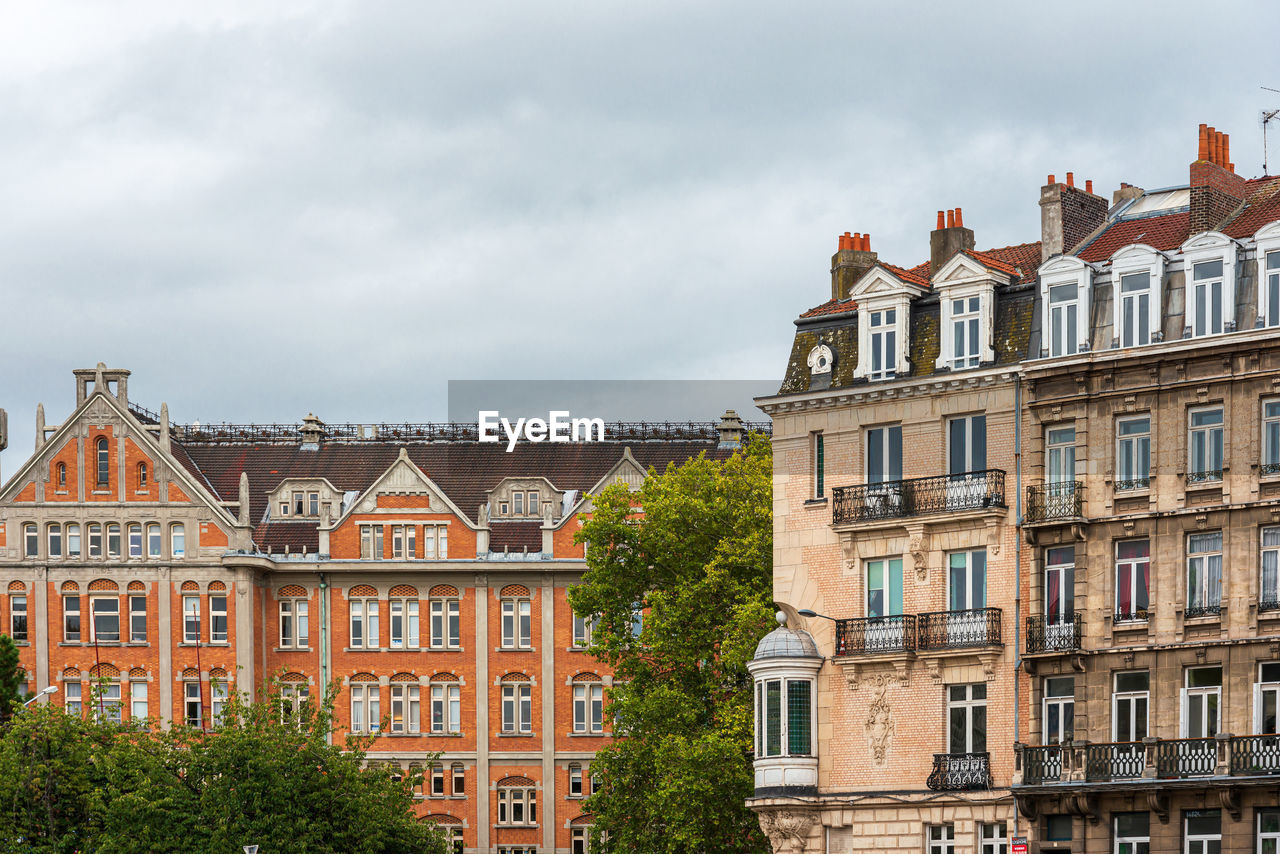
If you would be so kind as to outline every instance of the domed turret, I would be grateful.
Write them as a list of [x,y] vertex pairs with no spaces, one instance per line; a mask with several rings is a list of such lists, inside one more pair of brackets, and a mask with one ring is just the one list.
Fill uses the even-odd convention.
[[814,748],[814,720],[816,712],[816,677],[825,660],[808,631],[788,627],[786,614],[780,611],[777,615],[779,626],[760,641],[748,669],[754,679],[755,699],[755,797],[815,795],[817,784],[817,759]]

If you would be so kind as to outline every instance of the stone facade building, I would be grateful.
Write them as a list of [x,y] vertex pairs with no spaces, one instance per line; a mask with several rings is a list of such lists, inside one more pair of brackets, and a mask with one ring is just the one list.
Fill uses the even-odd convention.
[[602,708],[611,673],[587,653],[591,621],[571,612],[565,593],[584,573],[583,547],[573,542],[594,491],[618,479],[638,488],[648,470],[699,455],[726,457],[741,440],[743,423],[729,412],[719,425],[609,425],[604,443],[504,445],[477,442],[476,425],[326,425],[311,415],[300,425],[170,425],[166,406],[155,414],[128,400],[128,370],[76,370],[76,407],[59,425],[47,424],[38,410],[35,454],[0,488],[0,628],[18,640],[30,692],[57,686],[50,700],[78,713],[205,727],[215,723],[229,691],[251,691],[278,676],[286,706],[301,703],[337,682],[337,734],[375,734],[368,760],[424,772],[418,814],[447,828],[459,852],[586,854],[591,823],[580,804],[592,788],[591,759],[610,734]]
[[[1280,425],[1280,179],[1235,176],[1224,136],[1205,127],[1187,185],[1150,192],[1124,184],[1111,201],[1052,176],[1040,192],[1041,242],[977,253],[959,221],[940,213],[928,263],[906,270],[881,263],[861,236],[845,236],[833,260],[832,300],[802,315],[780,394],[760,402],[775,424],[775,595],[789,631],[812,639],[819,658],[778,658],[763,643],[757,662],[757,795],[750,801],[777,850],[1007,854],[1013,837],[1027,837],[1030,852],[1275,851],[1280,839],[1280,746],[1275,714],[1280,691]],[[788,701],[792,682],[816,696],[810,720]],[[782,733],[811,729],[810,744],[769,737],[783,708]],[[984,416],[985,457],[972,457],[973,416]],[[975,554],[983,554],[985,596],[976,600]],[[976,607],[993,615],[973,634]],[[973,741],[980,713],[984,739]]]

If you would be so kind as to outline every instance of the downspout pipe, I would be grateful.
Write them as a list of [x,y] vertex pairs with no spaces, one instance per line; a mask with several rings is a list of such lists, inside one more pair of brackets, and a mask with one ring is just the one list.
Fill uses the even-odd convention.
[[[1021,627],[1022,623],[1021,600],[1022,562],[1023,489],[1022,480],[1022,393],[1021,376],[1019,372],[1015,377],[1015,580],[1015,622],[1015,663],[1013,692],[1014,696],[1014,744],[1020,743],[1020,689],[1022,664]],[[1019,835],[1020,814],[1014,809],[1014,834]]]
[[[319,622],[320,640],[319,647],[320,701],[322,705],[326,702],[329,682],[329,645],[330,641],[329,610],[329,587],[326,575],[322,571],[319,575]],[[332,743],[333,736],[331,728],[327,735],[327,740]]]

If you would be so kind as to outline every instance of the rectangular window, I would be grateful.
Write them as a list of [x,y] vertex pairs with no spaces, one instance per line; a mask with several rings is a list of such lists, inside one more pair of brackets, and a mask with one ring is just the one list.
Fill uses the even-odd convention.
[[569,775],[569,785],[568,796],[574,798],[583,796],[583,773],[582,766],[577,764],[571,764],[568,769]]
[[76,595],[65,595],[63,598],[64,642],[79,642],[81,633],[80,612],[80,597]]
[[1117,336],[1122,347],[1142,346],[1150,343],[1151,337],[1150,331],[1151,285],[1151,273],[1146,271],[1121,276],[1120,287],[1120,328]]
[[424,558],[429,559],[447,559],[448,555],[447,542],[447,526],[424,526],[423,532],[424,540]]
[[443,766],[438,764],[432,764],[430,772],[430,795],[433,797],[444,797],[446,793],[445,774]]
[[1261,474],[1274,474],[1280,472],[1280,399],[1262,402],[1262,459]]
[[599,684],[574,684],[573,689],[573,720],[574,732],[581,733],[601,733],[603,729],[603,686]]
[[1150,854],[1149,813],[1117,813],[1114,818],[1114,854]]
[[811,721],[811,683],[807,680],[789,680],[787,684],[787,730],[788,754],[792,756],[806,756],[812,754]]
[[1222,839],[1220,810],[1189,810],[1184,815],[1185,854],[1220,854]]
[[1050,486],[1075,483],[1075,432],[1074,425],[1063,427],[1049,428],[1046,432],[1046,480]]
[[378,732],[380,728],[380,689],[377,683],[357,683],[351,685],[352,719],[351,732]]
[[202,690],[200,682],[190,681],[184,683],[184,719],[187,726],[194,728],[203,728]]
[[1044,837],[1045,841],[1064,842],[1069,842],[1073,839],[1072,828],[1072,816],[1060,814],[1045,816]]
[[1190,411],[1189,454],[1187,479],[1189,483],[1222,481],[1224,457],[1224,419],[1222,407],[1214,407]]
[[185,557],[185,526],[181,523],[174,523],[171,527],[171,554],[174,559],[181,559]]
[[973,415],[951,419],[948,423],[948,473],[955,479],[970,473],[985,471],[987,467],[986,446],[985,415]]
[[65,694],[65,701],[64,706],[66,713],[73,715],[78,717],[82,715],[82,683],[77,682],[68,682],[64,684]]
[[1264,322],[1267,327],[1272,327],[1280,325],[1280,251],[1267,252],[1266,259],[1266,265],[1265,288],[1267,309]]
[[279,601],[280,632],[280,648],[307,648],[309,641],[309,629],[308,622],[309,602],[304,599],[287,599]]
[[465,770],[463,765],[459,763],[455,763],[452,767],[452,794],[456,797],[465,797]]
[[968,685],[951,685],[948,690],[949,752],[953,754],[982,753],[987,751],[987,710],[986,706],[987,688],[984,682]]
[[1187,601],[1185,616],[1189,618],[1200,616],[1216,615],[1220,613],[1222,578],[1222,531],[1189,535],[1187,542]]
[[1256,734],[1274,735],[1279,733],[1277,714],[1280,707],[1280,662],[1264,662],[1259,665],[1259,679],[1257,690],[1255,721],[1255,730]]
[[1150,677],[1147,671],[1115,673],[1112,709],[1112,740],[1121,743],[1136,743],[1147,737],[1148,732],[1149,696]]
[[959,611],[981,609],[985,608],[986,556],[985,548],[970,551],[951,553],[948,558],[948,593],[949,611]]
[[1117,469],[1115,485],[1116,490],[1143,489],[1149,487],[1150,473],[1150,416],[1134,417],[1117,420]]
[[107,556],[111,559],[119,559],[121,556],[121,529],[119,524],[111,523],[106,526],[107,544]]
[[211,681],[210,689],[212,722],[215,726],[223,724],[223,713],[229,698],[229,685],[225,680],[215,679]]
[[538,515],[540,511],[539,497],[539,493],[535,491],[531,491],[527,493],[529,513],[531,515]]
[[430,604],[431,634],[431,648],[458,648],[460,644],[460,602],[456,599],[431,599]]
[[120,619],[119,608],[120,602],[117,596],[108,597],[90,597],[90,606],[92,614],[91,639],[100,642],[115,643],[120,641]]
[[415,648],[419,647],[419,601],[415,599],[393,599],[389,602],[390,636],[389,646],[394,649]]
[[211,643],[226,643],[228,639],[227,597],[223,595],[210,595],[209,599],[210,621],[210,635],[209,639]]
[[1044,680],[1044,744],[1060,744],[1072,739],[1074,731],[1074,677],[1049,677]]
[[103,684],[98,690],[98,695],[94,707],[94,715],[96,720],[118,723],[122,721],[123,708],[122,701],[121,685],[117,682]]
[[130,683],[130,718],[136,721],[144,721],[149,717],[148,707],[148,684],[143,681],[135,681]]
[[503,599],[501,604],[502,610],[502,647],[510,649],[519,648],[529,648],[531,644],[531,604],[529,599]]
[[926,825],[927,849],[927,854],[955,854],[956,850],[955,841],[955,830],[953,824],[944,824],[940,825]]
[[405,555],[404,547],[405,537],[405,531],[404,526],[393,526],[392,531],[392,556],[396,559],[403,559]]
[[87,550],[87,554],[89,558],[101,558],[103,554],[103,550],[102,527],[100,523],[91,523],[86,526]]
[[1149,614],[1150,548],[1149,539],[1120,541],[1116,545],[1116,597],[1115,620],[1119,622],[1148,620]]
[[1007,830],[1005,822],[999,823],[984,823],[979,825],[980,854],[1008,854]]
[[137,524],[130,524],[127,526],[128,538],[128,555],[130,559],[140,559],[143,555],[143,542],[141,525]]
[[37,557],[39,553],[39,544],[38,529],[36,525],[32,524],[27,524],[23,526],[24,536],[24,557]]
[[81,529],[79,524],[73,523],[67,523],[66,530],[67,556],[70,558],[79,558],[81,555]]
[[1280,809],[1259,809],[1257,816],[1257,848],[1258,854],[1280,854]]
[[886,427],[878,427],[867,430],[867,484],[875,484],[890,482],[902,481],[902,426],[895,425]]
[[1049,287],[1049,355],[1055,357],[1075,354],[1078,350],[1080,340],[1078,317],[1079,310],[1078,293],[1079,286],[1075,283],[1069,283]]
[[377,649],[379,642],[378,611],[379,604],[377,599],[353,599],[350,603],[350,617],[351,635],[350,640],[352,648],[364,648]]
[[825,468],[824,437],[821,432],[812,433],[813,487],[813,498],[820,499],[825,498]]
[[184,635],[184,644],[195,644],[200,642],[201,631],[200,626],[200,595],[184,595],[182,599]]
[[[1047,548],[1045,554],[1045,606],[1046,626],[1053,627],[1071,624],[1074,618],[1074,546]],[[1046,637],[1047,648],[1060,648],[1056,646],[1048,646],[1054,639]]]
[[[498,825],[536,825],[536,790],[501,787],[497,789],[498,803]],[[534,848],[526,849],[532,852]],[[517,848],[512,851],[522,850]]]
[[521,492],[514,492],[512,495],[513,515],[524,515],[524,494]]
[[978,366],[980,357],[979,310],[980,306],[980,297],[951,300],[951,313],[953,348],[952,369]]
[[17,642],[28,642],[28,628],[27,599],[25,595],[13,595],[9,596],[10,604],[10,637]]
[[531,685],[527,683],[510,683],[502,685],[502,731],[510,733],[528,733],[532,732],[531,709]]
[[764,720],[765,724],[764,741],[762,756],[777,756],[782,755],[782,682],[778,680],[770,680],[764,683]]
[[1223,299],[1224,293],[1223,264],[1221,260],[1200,262],[1193,266],[1193,274],[1188,301],[1192,320],[1191,331],[1193,337],[1220,334],[1224,331],[1224,320],[1228,312]]
[[60,558],[62,555],[62,530],[61,525],[56,523],[48,525],[48,554],[50,558]]
[[573,647],[578,648],[584,648],[590,646],[594,641],[594,617],[590,615],[586,616],[575,614],[573,616]]
[[391,710],[390,733],[420,733],[420,686],[402,683],[392,683],[391,688]]
[[431,689],[431,724],[432,732],[439,733],[460,733],[460,686],[456,684],[432,684]]
[[308,492],[308,515],[313,516],[319,516],[319,492]]
[[1220,666],[1188,668],[1185,672],[1185,686],[1183,694],[1182,738],[1211,739],[1219,732],[1222,671]]
[[384,560],[384,531],[382,525],[367,525],[361,527],[361,558],[368,560]]
[[896,372],[896,309],[869,312],[871,344],[871,368],[869,376],[872,380],[895,378]]
[[162,557],[162,547],[161,528],[159,524],[153,523],[149,523],[146,528],[147,532],[147,553],[149,558],[156,559]]
[[867,615],[870,619],[903,614],[903,583],[902,560],[898,558],[873,560],[866,563],[868,596],[867,603]]

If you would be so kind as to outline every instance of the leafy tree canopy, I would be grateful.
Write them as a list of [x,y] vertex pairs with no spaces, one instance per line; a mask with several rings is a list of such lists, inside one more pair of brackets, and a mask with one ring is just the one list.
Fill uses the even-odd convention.
[[637,494],[616,483],[595,498],[593,515],[577,536],[586,543],[587,573],[568,596],[575,613],[596,615],[592,654],[615,669],[615,684],[609,696],[618,738],[597,754],[591,772],[601,775],[603,787],[587,801],[605,851],[663,854],[760,854],[770,849],[753,814],[742,805],[753,790],[751,681],[745,666],[770,624],[772,609],[772,460],[769,440],[754,435],[742,450],[723,462],[700,458],[649,476]]

